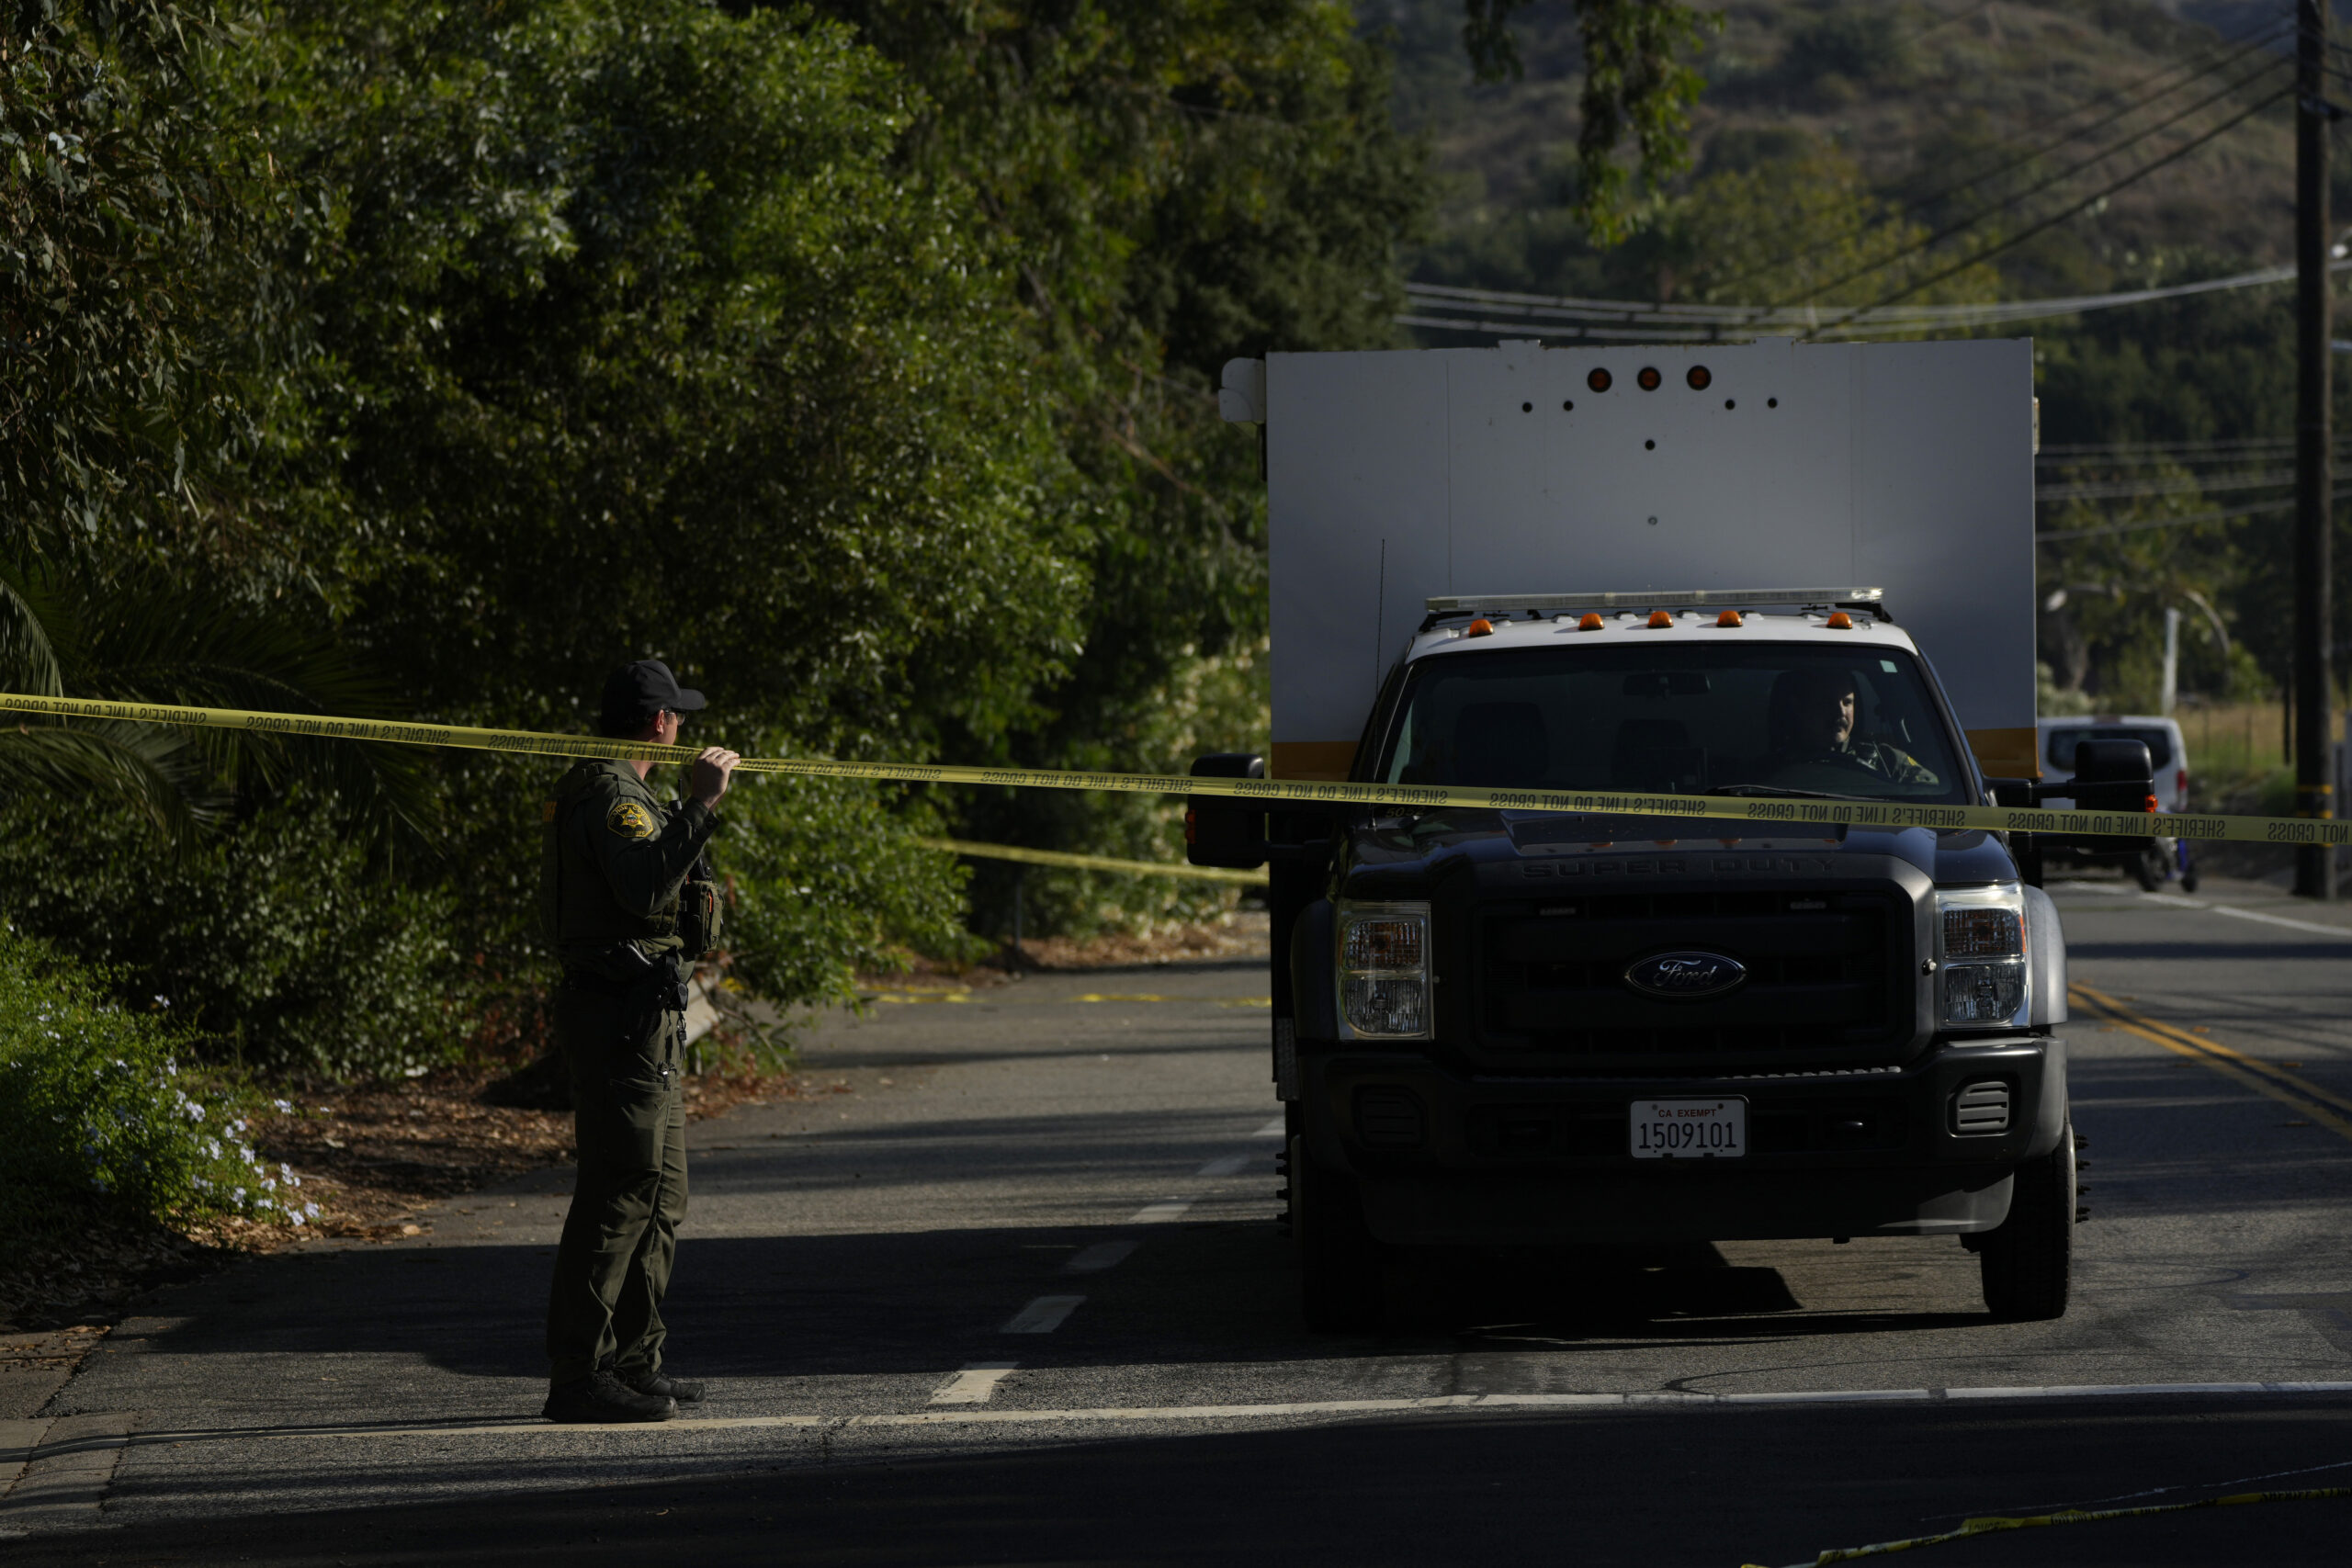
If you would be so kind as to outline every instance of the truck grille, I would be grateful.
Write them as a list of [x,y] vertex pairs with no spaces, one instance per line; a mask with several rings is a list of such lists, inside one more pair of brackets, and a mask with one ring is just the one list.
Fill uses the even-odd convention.
[[[1578,897],[1572,904],[1488,908],[1479,924],[1477,1016],[1481,1045],[1489,1050],[1566,1055],[1586,1071],[1724,1063],[1767,1067],[1793,1060],[1827,1066],[1880,1058],[1887,1047],[1907,1043],[1913,1024],[1908,902],[1886,892],[1619,894]],[[1732,990],[1695,998],[1643,995],[1625,983],[1626,970],[1643,958],[1680,951],[1724,955],[1745,967],[1746,978]]]

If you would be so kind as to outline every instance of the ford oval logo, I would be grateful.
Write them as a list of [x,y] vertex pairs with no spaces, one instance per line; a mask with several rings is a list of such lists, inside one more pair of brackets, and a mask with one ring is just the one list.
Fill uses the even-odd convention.
[[1725,954],[1702,951],[1679,951],[1658,953],[1636,961],[1624,971],[1623,977],[1627,987],[1643,995],[1668,999],[1698,999],[1720,995],[1738,987],[1747,977],[1746,966]]

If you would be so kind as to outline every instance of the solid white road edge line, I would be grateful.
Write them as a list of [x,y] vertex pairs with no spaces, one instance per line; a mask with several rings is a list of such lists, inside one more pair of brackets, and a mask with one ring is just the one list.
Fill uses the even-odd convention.
[[1019,1366],[1016,1361],[1001,1360],[967,1364],[950,1376],[931,1396],[929,1404],[933,1406],[969,1406],[988,1404],[1001,1381]]
[[1046,1295],[1033,1300],[1002,1326],[999,1332],[1008,1334],[1047,1334],[1057,1328],[1086,1298],[1080,1295]]
[[159,1443],[243,1438],[296,1439],[341,1438],[559,1436],[568,1431],[612,1433],[814,1427],[887,1427],[964,1423],[1027,1424],[1209,1420],[1473,1411],[1742,1408],[1787,1404],[1868,1404],[1948,1400],[2046,1400],[2111,1396],[2170,1396],[2352,1394],[2352,1382],[2291,1382],[2160,1383],[1849,1391],[1838,1390],[1726,1394],[1679,1392],[1453,1395],[1408,1398],[1172,1406],[944,1410],[833,1416],[807,1414],[680,1418],[666,1422],[605,1426],[561,1426],[542,1421],[386,1427],[309,1427],[153,1431],[107,1439],[107,1446],[149,1446]]

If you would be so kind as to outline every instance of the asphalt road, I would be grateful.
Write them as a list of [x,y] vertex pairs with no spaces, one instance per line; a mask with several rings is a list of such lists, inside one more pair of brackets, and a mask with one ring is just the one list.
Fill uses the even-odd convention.
[[[2297,903],[2256,884],[2210,884],[2196,900],[2087,881],[2056,888],[2085,1003],[2071,1028],[2075,1116],[2091,1165],[2073,1311],[2056,1324],[1996,1325],[1984,1314],[1973,1258],[1949,1239],[1729,1245],[1654,1258],[1458,1258],[1395,1281],[1403,1320],[1378,1335],[1320,1339],[1301,1331],[1275,1203],[1263,969],[1241,963],[1031,979],[960,1000],[892,1001],[821,1029],[808,1055],[815,1077],[854,1092],[746,1109],[693,1129],[695,1200],[671,1304],[673,1367],[716,1382],[702,1418],[646,1429],[561,1429],[539,1423],[538,1311],[567,1181],[557,1172],[439,1207],[425,1235],[392,1247],[323,1243],[159,1294],[112,1335],[37,1422],[0,1426],[31,1464],[0,1505],[8,1562],[482,1562],[690,1553],[697,1559],[853,1563],[1455,1562],[1505,1553],[1592,1563],[1792,1564],[1828,1550],[1939,1533],[1973,1517],[2206,1502],[2233,1494],[2352,1486],[2352,1392],[2290,1385],[2352,1382],[2351,910]],[[1932,1547],[1929,1563],[2341,1562],[2352,1497],[2211,1507],[1979,1536]]]

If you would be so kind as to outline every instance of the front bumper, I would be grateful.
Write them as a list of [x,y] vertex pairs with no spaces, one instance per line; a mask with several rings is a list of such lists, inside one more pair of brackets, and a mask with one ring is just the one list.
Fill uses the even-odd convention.
[[[1300,1053],[1303,1129],[1311,1157],[1358,1176],[1369,1226],[1382,1241],[1409,1245],[1617,1243],[1898,1235],[1956,1235],[1990,1230],[2007,1218],[2012,1174],[2021,1163],[2056,1147],[2067,1116],[2064,1044],[2054,1035],[1939,1046],[1903,1069],[1690,1078],[1505,1078],[1460,1074],[1423,1053],[1339,1048]],[[1628,1105],[1635,1099],[1732,1096],[1747,1100],[1750,1153],[1741,1160],[1636,1160],[1628,1154]],[[2006,1086],[2008,1113],[2000,1131],[1962,1130],[1957,1111],[1961,1090],[1993,1081]]]

